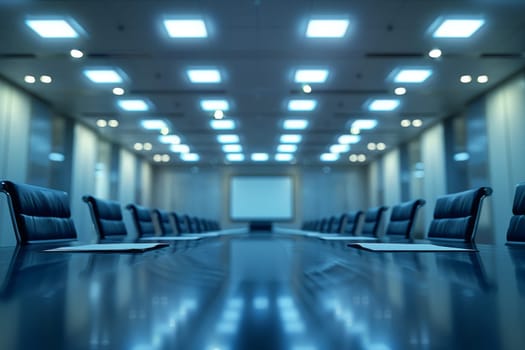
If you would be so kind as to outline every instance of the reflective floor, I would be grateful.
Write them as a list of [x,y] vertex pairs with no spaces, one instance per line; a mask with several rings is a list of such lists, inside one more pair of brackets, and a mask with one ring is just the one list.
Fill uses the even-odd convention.
[[525,349],[525,247],[504,247],[478,246],[479,253],[381,253],[364,251],[349,247],[343,242],[326,242],[313,238],[266,234],[251,234],[213,238],[196,242],[179,242],[165,248],[140,254],[43,253],[40,247],[23,249],[5,248],[0,249],[0,349],[197,349],[210,350],[265,349],[318,350],[325,349]]

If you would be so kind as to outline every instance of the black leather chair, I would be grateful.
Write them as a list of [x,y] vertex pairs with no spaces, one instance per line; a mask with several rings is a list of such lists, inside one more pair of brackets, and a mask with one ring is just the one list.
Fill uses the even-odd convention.
[[512,211],[513,215],[511,218],[507,232],[507,241],[512,242],[525,242],[525,182],[516,185]]
[[137,233],[138,237],[155,236],[155,230],[150,211],[150,209],[139,205],[133,204],[127,204],[126,209],[130,211],[133,223]]
[[371,208],[366,211],[365,216],[364,222],[362,227],[361,234],[365,236],[370,236],[377,237],[379,232],[378,232],[381,226],[381,222],[383,218],[383,214],[388,210],[388,206],[379,206],[381,207]]
[[408,239],[411,238],[414,225],[419,209],[425,205],[425,200],[421,199],[415,200],[401,203],[393,207],[391,213],[390,220],[386,230],[386,236],[401,236]]
[[364,215],[364,212],[360,210],[356,211],[343,214],[344,216],[343,221],[344,219],[342,233],[346,235],[355,235],[359,234],[358,230],[360,229],[360,225]]
[[91,217],[99,240],[122,240],[126,238],[127,232],[123,219],[121,207],[120,203],[116,201],[102,199],[94,197],[90,195],[86,195],[81,198],[89,207]]
[[167,215],[169,215],[173,224],[174,228],[174,232],[177,236],[178,235],[186,233],[189,233],[189,229],[188,229],[186,221],[183,215],[180,215],[175,212],[171,212]]
[[466,242],[472,242],[474,239],[482,206],[483,199],[492,194],[492,189],[489,187],[481,187],[462,192],[446,195],[438,198],[435,205],[434,214],[428,232],[428,238],[441,238],[462,239]]
[[78,236],[71,215],[68,196],[66,192],[51,189],[27,184],[20,184],[9,181],[1,181],[1,191],[7,194],[9,209],[18,244],[22,244],[57,241],[75,240]]
[[333,218],[331,221],[329,231],[331,233],[341,233],[341,222],[344,221],[344,214],[338,217],[331,217]]
[[151,211],[152,221],[154,226],[155,234],[158,236],[173,235],[175,234],[174,225],[172,222],[172,218],[170,217],[170,213],[166,211],[158,209],[154,209]]

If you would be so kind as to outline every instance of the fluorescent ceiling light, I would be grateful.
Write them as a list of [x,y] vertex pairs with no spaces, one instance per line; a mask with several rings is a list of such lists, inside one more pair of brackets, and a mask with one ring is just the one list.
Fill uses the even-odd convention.
[[228,101],[221,99],[216,99],[212,100],[201,100],[200,104],[202,109],[206,111],[214,111],[218,110],[225,111],[229,109],[229,105]]
[[294,134],[285,134],[280,137],[280,143],[300,143],[302,139],[302,135]]
[[275,160],[278,161],[292,161],[293,159],[293,155],[288,153],[277,153],[275,156]]
[[124,100],[118,100],[118,106],[122,109],[126,111],[147,111],[149,110],[149,106],[148,104],[145,100],[141,99],[126,99]]
[[474,33],[484,25],[485,20],[480,18],[474,19],[442,19],[438,20],[439,25],[433,33],[433,37],[438,38],[467,38],[471,37]]
[[164,144],[180,144],[181,140],[179,136],[177,135],[162,135],[158,137],[159,142],[163,143]]
[[361,136],[357,135],[354,135],[344,134],[346,135],[341,135],[338,139],[338,143],[341,144],[355,144],[361,141]]
[[282,144],[277,146],[277,152],[284,153],[292,153],[297,151],[297,145],[293,144]]
[[222,148],[223,152],[228,153],[238,153],[242,152],[242,146],[238,144],[226,144],[222,146]]
[[343,37],[346,33],[349,23],[349,21],[345,19],[314,19],[309,21],[306,32],[306,36],[310,38],[339,38]]
[[400,102],[398,99],[376,99],[371,101],[368,107],[370,111],[391,111],[395,109],[399,106]]
[[350,146],[347,144],[335,144],[330,147],[330,153],[345,153],[349,151],[350,151]]
[[351,128],[356,128],[360,130],[368,130],[373,129],[377,126],[378,122],[377,120],[373,119],[359,119],[355,121],[351,124]]
[[29,19],[24,22],[28,26],[40,36],[43,38],[77,38],[80,34],[73,28],[79,26],[71,20],[61,19]]
[[269,159],[269,155],[266,153],[252,153],[251,156],[251,160],[254,161],[267,161]]
[[292,119],[288,120],[285,120],[283,124],[283,128],[287,130],[302,130],[307,128],[309,123],[307,120],[301,119]]
[[239,143],[239,137],[238,135],[230,134],[223,134],[217,136],[217,139],[219,143]]
[[90,80],[95,83],[123,83],[123,78],[117,70],[108,68],[109,69],[87,69],[83,71],[84,75]]
[[208,37],[205,22],[201,19],[169,19],[164,21],[164,25],[167,31],[169,36],[173,38],[204,38]]
[[167,128],[167,125],[165,121],[163,120],[157,120],[151,119],[149,120],[143,120],[141,121],[141,125],[144,129],[151,130],[160,130],[164,128]]
[[298,100],[290,100],[288,104],[288,109],[291,111],[310,111],[316,108],[317,102],[316,100],[309,100],[302,99]]
[[235,128],[235,122],[232,120],[211,120],[210,122],[210,126],[214,129],[217,130],[231,130]]
[[322,83],[326,82],[328,75],[328,70],[324,69],[298,69],[295,74],[295,78],[294,79],[296,83]]
[[468,152],[461,152],[454,154],[453,159],[458,162],[466,161],[470,159],[470,156]]
[[324,162],[330,162],[337,161],[339,158],[339,154],[335,153],[324,153],[320,155],[320,160]]
[[62,162],[66,159],[65,158],[64,154],[56,152],[52,152],[48,154],[48,158],[50,161],[57,162]]
[[188,77],[192,83],[221,83],[221,77],[220,72],[216,69],[188,69],[187,72]]
[[244,161],[245,157],[244,158],[244,154],[238,153],[229,153],[227,154],[226,155],[226,159],[229,161]]
[[400,69],[394,77],[394,82],[399,83],[422,83],[432,75],[432,70],[428,69]]
[[190,149],[188,145],[182,144],[174,144],[170,146],[170,150],[173,152],[178,153],[190,153]]
[[198,154],[194,153],[182,153],[180,156],[180,158],[184,161],[191,162],[195,162],[200,160],[200,156]]

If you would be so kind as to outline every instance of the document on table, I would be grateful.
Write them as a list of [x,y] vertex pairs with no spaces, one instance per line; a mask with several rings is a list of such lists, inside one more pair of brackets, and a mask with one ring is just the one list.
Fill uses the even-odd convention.
[[45,252],[143,252],[148,250],[155,249],[167,246],[167,244],[163,243],[109,243],[107,244],[92,244],[73,246],[68,246],[50,249],[45,250]]
[[363,236],[319,236],[320,239],[327,240],[336,240],[355,241],[375,241],[379,239],[375,237]]
[[200,239],[200,237],[194,236],[190,237],[182,236],[153,236],[149,237],[141,237],[141,240],[158,241],[181,241],[192,240],[196,240]]
[[374,251],[385,252],[451,252],[473,252],[477,251],[476,249],[462,248],[443,246],[431,244],[407,243],[352,243],[348,246]]

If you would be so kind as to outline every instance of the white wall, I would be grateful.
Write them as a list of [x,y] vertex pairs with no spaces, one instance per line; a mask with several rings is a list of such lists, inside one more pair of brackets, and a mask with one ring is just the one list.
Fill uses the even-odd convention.
[[400,174],[401,176],[400,167],[400,153],[398,149],[394,149],[384,155],[383,160],[383,179],[384,199],[383,204],[390,207],[397,204],[401,203],[401,183]]

